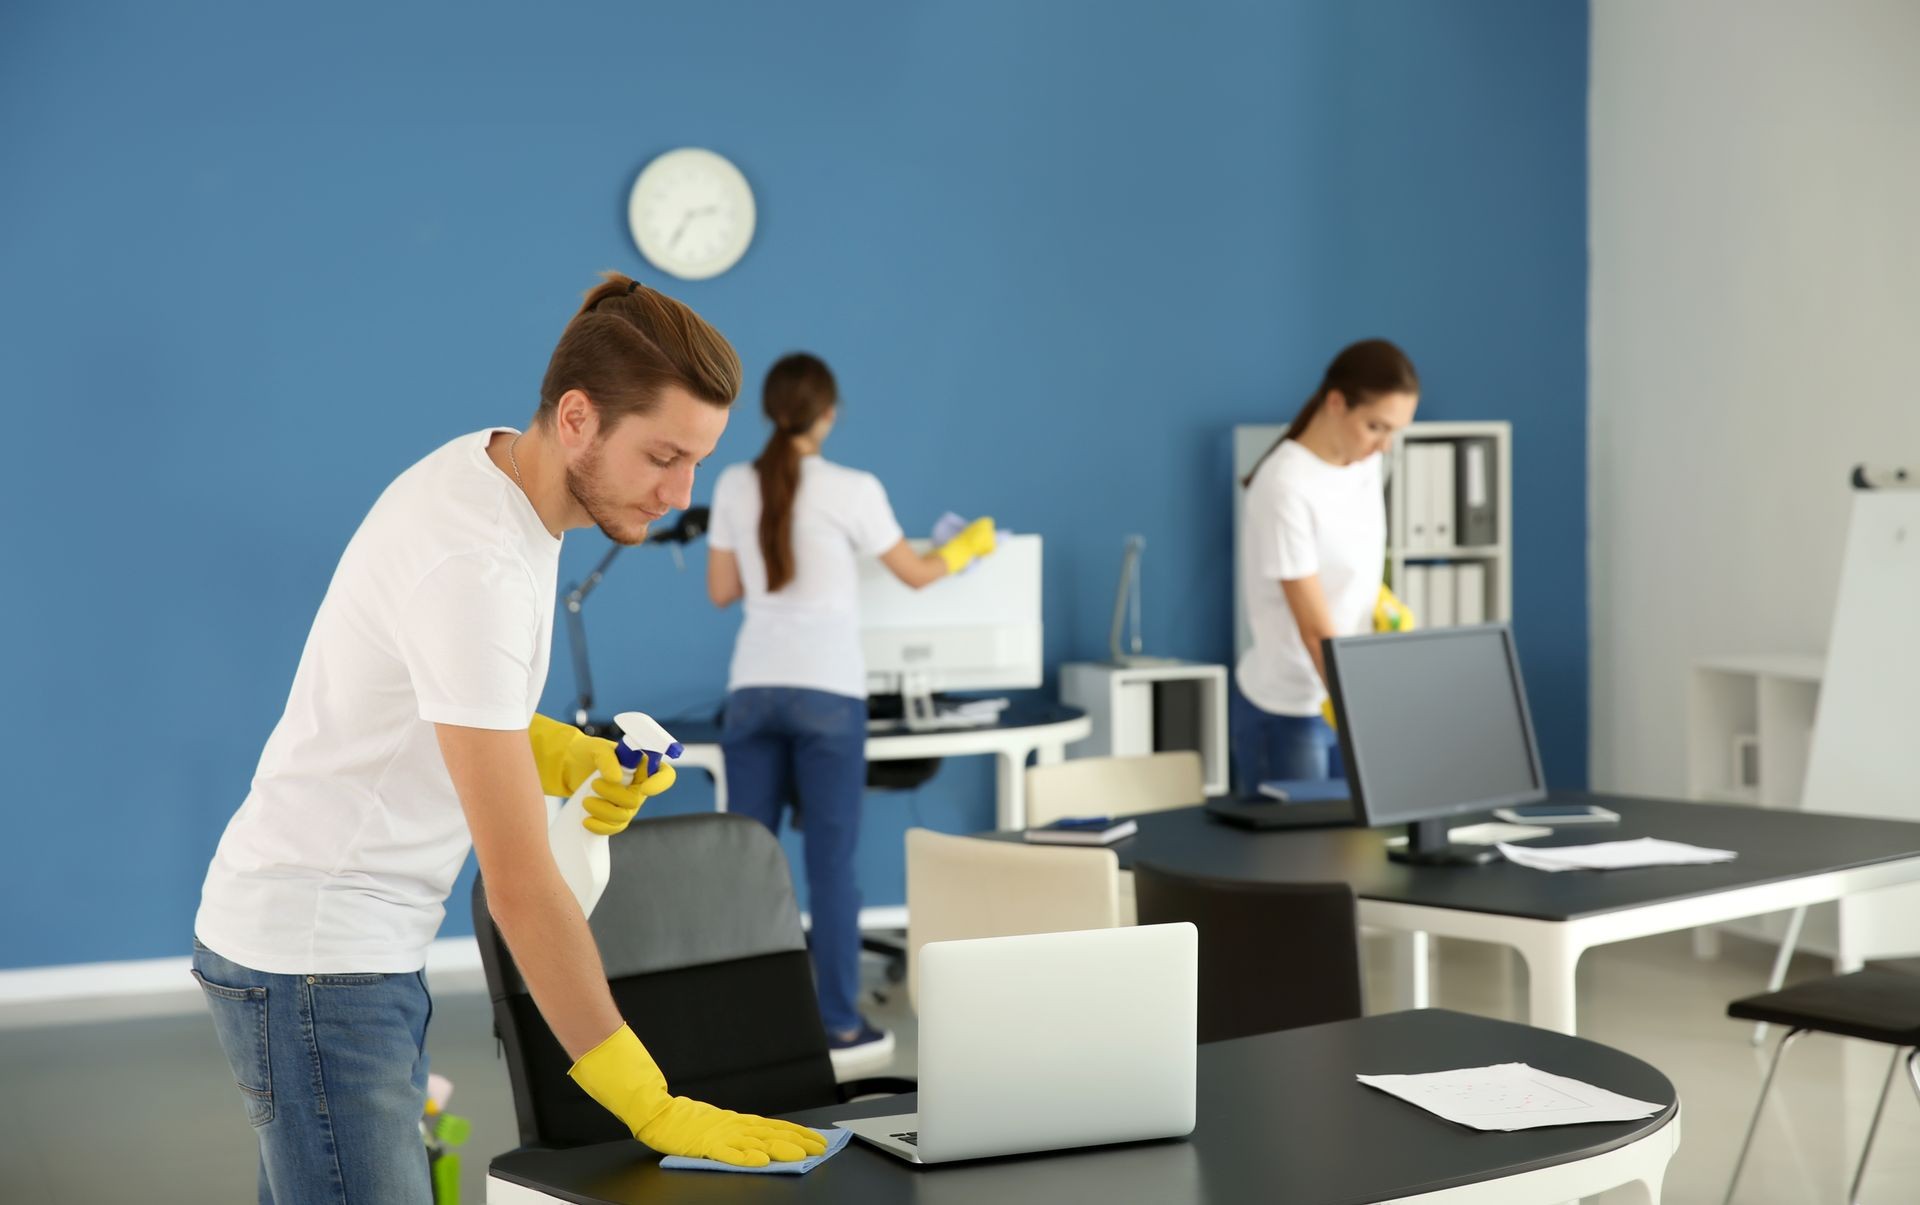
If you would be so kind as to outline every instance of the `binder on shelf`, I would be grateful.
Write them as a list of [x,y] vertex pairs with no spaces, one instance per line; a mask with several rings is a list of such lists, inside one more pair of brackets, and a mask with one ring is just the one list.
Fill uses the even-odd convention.
[[1444,550],[1457,546],[1455,515],[1456,446],[1453,441],[1437,441],[1428,448],[1429,527],[1433,549]]
[[1403,569],[1404,580],[1399,584],[1398,595],[1412,612],[1418,625],[1430,626],[1428,602],[1429,569],[1426,565],[1406,564]]
[[1468,437],[1457,441],[1456,503],[1457,543],[1461,547],[1488,546],[1498,543],[1498,523],[1495,497],[1496,447],[1492,437]]
[[1432,546],[1429,477],[1426,445],[1411,441],[1404,449],[1404,480],[1400,483],[1406,520],[1406,551],[1414,552],[1423,551]]
[[1433,628],[1454,626],[1456,622],[1455,607],[1457,583],[1456,566],[1448,563],[1439,563],[1427,567],[1427,591],[1429,606],[1429,617],[1424,625]]
[[1487,566],[1477,561],[1454,565],[1456,588],[1455,620],[1461,626],[1476,625],[1486,622],[1488,609],[1486,592]]

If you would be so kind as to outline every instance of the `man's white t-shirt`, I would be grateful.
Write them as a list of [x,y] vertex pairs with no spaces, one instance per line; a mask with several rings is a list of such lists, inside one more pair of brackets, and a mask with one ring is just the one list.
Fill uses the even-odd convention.
[[1237,663],[1236,682],[1249,701],[1269,713],[1298,716],[1316,715],[1326,694],[1279,583],[1318,574],[1337,635],[1368,632],[1383,576],[1386,538],[1381,459],[1379,453],[1347,466],[1332,465],[1295,441],[1286,440],[1261,464],[1247,490],[1242,517],[1241,580],[1251,643]]
[[743,586],[745,616],[730,669],[729,689],[772,686],[808,688],[861,699],[868,695],[858,607],[859,560],[881,555],[904,538],[882,485],[873,474],[840,466],[814,455],[803,458],[791,523],[794,576],[779,592],[769,594],[758,530],[762,503],[758,475],[751,464],[732,465],[717,478],[707,534],[711,547],[735,553]]
[[471,845],[465,818],[436,741],[435,723],[499,730],[526,729],[545,685],[561,540],[546,530],[525,493],[486,456],[492,429],[457,438],[403,472],[381,495],[345,549],[311,628],[282,718],[266,743],[247,798],[226,829],[205,880],[194,932],[209,949],[244,966],[274,974],[406,972],[420,969],[444,914],[444,902]]

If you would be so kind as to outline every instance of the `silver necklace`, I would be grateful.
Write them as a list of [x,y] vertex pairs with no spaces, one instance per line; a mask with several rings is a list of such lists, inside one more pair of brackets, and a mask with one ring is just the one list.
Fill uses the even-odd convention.
[[517,458],[515,454],[519,440],[524,433],[518,433],[510,444],[509,449],[509,457],[516,483],[524,492],[525,488],[517,462]]

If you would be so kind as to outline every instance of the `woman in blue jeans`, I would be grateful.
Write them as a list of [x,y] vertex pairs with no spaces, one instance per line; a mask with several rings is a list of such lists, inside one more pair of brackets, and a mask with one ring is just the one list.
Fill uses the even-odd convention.
[[1252,641],[1237,663],[1230,722],[1237,791],[1251,796],[1262,781],[1322,779],[1343,776],[1328,709],[1322,641],[1374,630],[1377,610],[1390,604],[1381,589],[1387,540],[1381,453],[1414,417],[1420,384],[1410,359],[1391,342],[1372,338],[1341,350],[1287,431],[1242,483],[1246,490],[1239,554],[1244,608]]
[[785,808],[792,807],[803,836],[811,922],[810,939],[822,1017],[837,1064],[890,1052],[892,1038],[858,1012],[860,933],[854,862],[865,781],[866,681],[857,604],[860,560],[875,557],[906,585],[918,589],[959,570],[994,547],[993,521],[979,518],[935,552],[920,554],[906,541],[877,477],[827,461],[819,453],[837,415],[838,389],[829,368],[815,356],[797,352],[775,363],[764,382],[763,408],[774,429],[756,461],[727,468],[718,479],[711,508],[708,583],[711,600],[721,608],[743,599],[745,616],[732,661],[722,739],[730,810],[757,818],[777,833]]

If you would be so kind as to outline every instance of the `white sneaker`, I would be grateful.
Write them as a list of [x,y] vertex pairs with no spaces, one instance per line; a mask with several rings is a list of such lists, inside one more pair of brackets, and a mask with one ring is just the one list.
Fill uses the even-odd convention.
[[830,1056],[837,1080],[842,1080],[879,1069],[891,1060],[895,1047],[895,1037],[888,1031],[880,1029],[863,1020],[860,1030],[849,1036],[829,1033]]

